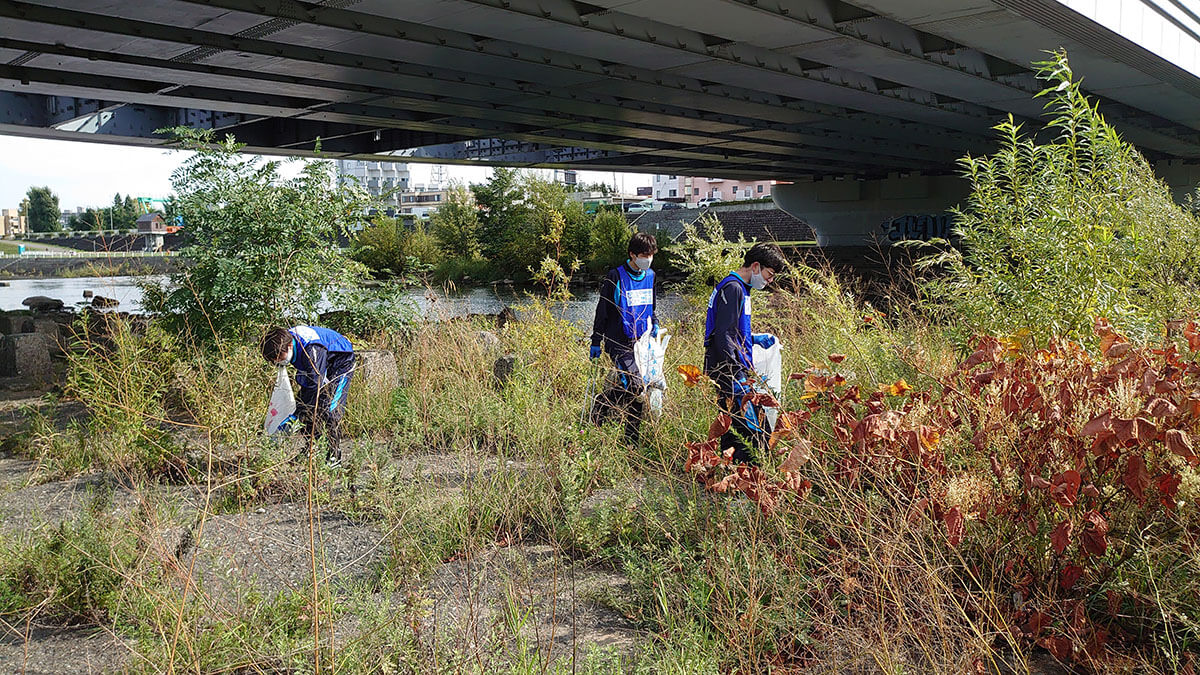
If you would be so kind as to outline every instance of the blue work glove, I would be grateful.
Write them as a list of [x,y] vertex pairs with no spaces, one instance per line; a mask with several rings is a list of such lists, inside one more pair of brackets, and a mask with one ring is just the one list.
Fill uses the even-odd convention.
[[651,337],[656,338],[658,337],[660,329],[659,325],[654,324],[651,329]]
[[746,379],[743,377],[733,382],[732,388],[732,392],[735,396],[740,397],[753,393],[753,389]]
[[752,335],[752,343],[764,349],[768,349],[776,343],[776,337],[771,334],[765,333],[763,334],[756,334]]
[[290,433],[299,425],[299,421],[296,415],[292,414],[279,424],[277,428],[279,432]]
[[590,348],[589,356],[591,360],[599,360],[602,354],[602,349],[600,345],[592,345]]

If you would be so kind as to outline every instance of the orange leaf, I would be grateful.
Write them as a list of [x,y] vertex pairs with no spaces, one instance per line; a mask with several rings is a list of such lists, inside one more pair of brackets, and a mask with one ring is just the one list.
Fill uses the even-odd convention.
[[677,366],[677,372],[685,379],[685,386],[689,387],[693,387],[701,383],[710,381],[710,379],[703,373],[701,369],[696,366],[688,364]]
[[843,354],[837,353],[833,353],[828,355],[829,360],[834,363],[838,364],[844,361],[847,355]]
[[891,396],[901,396],[912,390],[912,387],[903,379],[902,379],[890,385],[885,384],[880,386],[879,390],[884,393]]
[[1195,321],[1189,321],[1184,328],[1184,335],[1187,341],[1189,350],[1195,352],[1200,350],[1200,329]]

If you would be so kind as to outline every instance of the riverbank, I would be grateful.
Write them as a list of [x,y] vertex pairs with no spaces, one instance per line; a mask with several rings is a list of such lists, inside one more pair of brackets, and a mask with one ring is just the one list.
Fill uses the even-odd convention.
[[180,258],[174,256],[108,257],[63,256],[39,255],[37,256],[0,257],[0,279],[59,278],[137,276],[169,274],[177,271],[182,263]]

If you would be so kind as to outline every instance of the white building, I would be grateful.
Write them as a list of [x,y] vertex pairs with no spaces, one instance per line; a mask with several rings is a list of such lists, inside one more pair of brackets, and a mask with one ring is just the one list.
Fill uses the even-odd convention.
[[355,180],[370,194],[380,200],[382,210],[398,210],[401,204],[400,193],[409,189],[410,174],[408,164],[401,162],[387,162],[356,160],[337,160],[338,181]]
[[692,195],[694,189],[692,177],[677,175],[664,175],[654,174],[652,184],[652,197],[657,200],[688,202],[696,201],[702,197]]

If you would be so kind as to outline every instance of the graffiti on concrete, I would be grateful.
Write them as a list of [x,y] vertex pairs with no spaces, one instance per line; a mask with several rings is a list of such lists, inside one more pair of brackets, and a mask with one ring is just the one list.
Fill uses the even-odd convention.
[[906,215],[885,222],[880,225],[888,241],[920,240],[927,241],[934,239],[951,239],[951,218],[949,214]]

